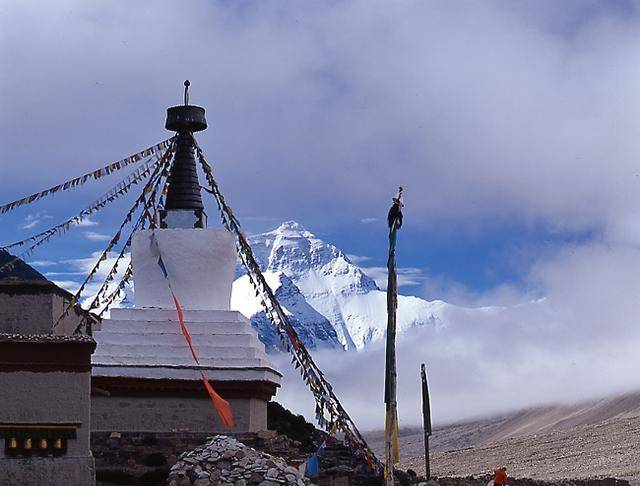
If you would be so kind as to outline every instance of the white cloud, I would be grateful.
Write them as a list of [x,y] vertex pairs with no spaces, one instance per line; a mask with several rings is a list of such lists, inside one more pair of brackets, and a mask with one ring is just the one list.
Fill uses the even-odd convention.
[[74,224],[81,227],[86,227],[97,226],[99,223],[93,220],[89,217],[86,217]]
[[53,280],[52,282],[56,285],[72,293],[75,293],[79,288],[81,284],[81,283],[75,281],[69,280]]
[[[429,371],[434,419],[439,424],[460,419],[503,412],[538,404],[567,403],[640,389],[640,378],[637,372],[637,350],[640,346],[640,327],[636,324],[640,311],[640,272],[640,248],[624,245],[586,244],[571,246],[537,263],[530,274],[530,284],[546,297],[536,299],[520,294],[517,303],[514,289],[510,304],[481,314],[461,307],[450,311],[447,317],[450,326],[441,330],[423,327],[401,336],[398,341],[399,411],[401,425],[418,425],[420,420],[419,363],[426,362]],[[361,353],[314,353],[337,393],[362,428],[382,428],[384,414],[383,393],[384,342]],[[312,418],[313,410],[303,384],[283,356],[277,362],[285,371],[284,385],[277,399]]]
[[[103,284],[106,277],[113,267],[117,260],[118,254],[111,251],[105,261],[101,262],[95,275],[92,280],[88,283],[81,297],[81,303],[86,309]],[[95,251],[90,256],[81,258],[64,260],[73,270],[78,272],[85,276],[89,274],[96,264],[103,251]],[[114,280],[107,284],[107,295],[115,290],[130,262],[130,253],[126,253],[118,263]],[[75,289],[79,288],[79,284]]]
[[91,231],[86,231],[82,234],[86,237],[85,238],[91,241],[107,241],[111,240],[112,236],[95,232]]
[[57,265],[57,262],[49,260],[35,260],[28,263],[31,265],[36,265],[34,266],[44,267]]
[[378,221],[378,218],[374,218],[370,217],[368,218],[364,218],[359,221],[364,224],[368,224],[373,223]]
[[[423,284],[427,277],[423,269],[412,267],[398,267],[396,271],[397,277],[398,287],[415,286]],[[388,271],[387,267],[367,267],[361,266],[361,269],[370,277],[374,279],[379,288],[385,290],[387,287],[387,283]]]
[[[190,73],[193,102],[209,108],[208,119],[217,128],[197,135],[206,154],[215,154],[217,174],[237,214],[291,214],[304,220],[351,221],[363,214],[385,215],[395,186],[405,186],[405,224],[447,231],[456,226],[489,232],[494,221],[514,220],[564,233],[583,228],[603,236],[603,243],[575,247],[537,264],[531,275],[532,293],[546,297],[535,302],[511,289],[510,305],[490,320],[472,321],[463,312],[452,317],[451,333],[418,336],[400,345],[401,418],[416,413],[417,362],[428,361],[434,389],[434,413],[442,419],[533,401],[574,398],[636,385],[637,314],[640,258],[632,245],[640,240],[637,224],[640,105],[635,102],[640,78],[636,60],[640,44],[640,20],[636,10],[621,12],[613,1],[589,10],[578,2],[520,3],[488,2],[386,2],[359,0],[339,2],[300,2],[283,9],[278,2],[264,1],[248,9],[203,1],[186,9],[174,2],[90,5],[72,0],[62,4],[18,2],[6,6],[0,56],[13,62],[5,72],[0,130],[12,142],[3,147],[5,159],[25,162],[3,165],[0,192],[9,198],[55,181],[59,172],[74,174],[94,166],[96,159],[114,160],[158,139],[164,107],[179,102],[182,86],[176,73]],[[323,364],[363,423],[378,424],[381,411],[381,350],[372,350],[357,362],[326,359]],[[52,123],[48,116],[25,119],[22,113],[56,113],[66,123]],[[86,106],[99,116],[86,123]],[[153,59],[174,59],[172,70],[161,62]],[[496,404],[495,396],[506,392],[508,400]],[[145,17],[147,29],[138,29],[137,19]],[[415,284],[421,277],[409,273],[405,277]],[[41,146],[47,146],[47,160],[41,157]],[[25,29],[39,34],[25,38]]]
[[[216,159],[219,176],[238,214],[289,214],[297,218],[348,221],[361,214],[383,217],[397,185],[405,186],[407,222],[432,228],[443,221],[471,228],[509,218],[568,230],[622,228],[640,205],[636,165],[640,155],[640,145],[636,143],[640,111],[633,101],[640,76],[633,68],[640,44],[638,15],[611,4],[597,8],[576,6],[574,2],[544,3],[545,7],[499,2],[442,3],[411,1],[394,3],[366,0],[320,3],[302,1],[285,10],[274,0],[250,8],[235,8],[226,3],[199,2],[187,10],[172,2],[158,2],[152,10],[145,2],[124,8],[110,3],[97,7],[70,0],[54,6],[15,3],[3,13],[7,21],[1,55],[16,61],[6,75],[0,128],[11,140],[6,157],[26,162],[12,165],[0,183],[0,193],[23,193],[25,180],[30,186],[51,178],[53,169],[73,173],[99,156],[111,160],[136,150],[143,139],[156,141],[163,119],[157,114],[180,99],[182,84],[176,72],[190,72],[193,101],[208,108],[216,129],[198,135],[201,146]],[[19,113],[41,111],[44,102],[48,112],[64,114],[69,123],[57,125],[45,116],[19,124]],[[33,131],[49,148],[46,163],[27,136]],[[67,142],[70,125],[83,143],[70,155]],[[174,71],[148,60],[156,57],[177,59]],[[86,105],[100,115],[92,126],[85,124]],[[133,19],[147,17],[148,29],[141,33]],[[131,86],[144,86],[145,102],[140,106],[139,91]],[[25,40],[24,28],[42,33]],[[206,57],[220,60],[216,65],[201,61]],[[175,32],[173,43],[165,38],[168,30]],[[55,34],[61,29],[70,34],[62,39]],[[28,93],[56,93],[35,98]]]
[[368,256],[364,256],[352,254],[346,254],[347,258],[353,263],[357,265],[359,265],[365,262],[372,260],[372,258]]
[[31,219],[33,220],[28,220],[20,227],[23,229],[30,229],[35,227],[39,222],[39,220],[37,219]]
[[68,272],[49,272],[45,273],[45,276],[48,277],[71,276],[74,275],[85,275],[86,277],[86,273],[81,271],[70,272],[66,271]]
[[24,219],[20,229],[31,229],[35,227],[44,219],[51,219],[51,216],[45,213],[41,212],[36,213],[28,214]]

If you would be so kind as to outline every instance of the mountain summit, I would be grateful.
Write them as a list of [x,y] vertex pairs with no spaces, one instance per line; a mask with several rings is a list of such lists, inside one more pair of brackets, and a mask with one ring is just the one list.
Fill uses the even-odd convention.
[[[358,350],[384,337],[386,328],[386,293],[378,288],[374,280],[348,258],[346,254],[334,246],[323,241],[295,221],[287,221],[272,231],[248,237],[257,261],[284,308],[292,317],[293,323],[305,343],[313,348],[318,346],[341,347],[347,350]],[[430,302],[416,297],[399,296],[398,327],[399,332],[415,326],[441,326],[440,312],[449,304],[439,301]],[[259,330],[265,331],[263,315],[245,277],[241,277],[234,285],[232,307],[246,314]],[[329,322],[332,333],[323,322]]]
[[[384,338],[387,324],[386,305],[386,292],[379,289],[374,280],[348,258],[345,253],[333,245],[325,242],[295,221],[286,221],[274,230],[248,237],[256,259],[266,279],[305,345],[311,349],[329,348],[349,350],[359,350]],[[240,312],[250,319],[260,338],[271,352],[281,348],[277,334],[263,310],[243,268],[239,266],[232,290],[231,308]],[[397,331],[401,333],[411,328],[427,326],[437,328],[444,327],[445,316],[459,307],[440,301],[428,301],[415,297],[398,295]],[[112,307],[131,307],[133,288],[127,287],[127,292]]]

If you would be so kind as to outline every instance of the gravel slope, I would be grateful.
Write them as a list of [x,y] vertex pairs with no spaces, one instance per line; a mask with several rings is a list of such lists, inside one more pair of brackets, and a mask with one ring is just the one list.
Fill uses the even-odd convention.
[[[602,477],[618,477],[640,485],[640,392],[571,405],[560,405],[533,408],[501,416],[438,427],[431,438],[432,468],[434,474],[442,476],[457,476],[483,474],[504,463],[514,476],[547,479]],[[400,430],[401,467],[424,471],[422,428],[406,428]],[[383,456],[384,444],[382,431],[365,433],[368,441],[379,457]]]
[[[565,431],[557,431],[536,435],[510,438],[484,445],[473,446],[465,449],[436,453],[431,456],[432,474],[442,476],[458,476],[484,474],[499,465],[506,465],[513,476],[546,479],[614,477],[627,480],[634,484],[640,484],[640,417],[615,419],[598,424],[581,426]],[[424,475],[424,460],[421,456],[401,462],[401,469],[411,468]]]

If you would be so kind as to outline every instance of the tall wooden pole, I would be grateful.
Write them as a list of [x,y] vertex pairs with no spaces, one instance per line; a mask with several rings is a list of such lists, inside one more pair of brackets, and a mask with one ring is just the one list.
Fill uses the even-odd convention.
[[422,395],[423,415],[424,443],[425,451],[425,476],[427,481],[431,478],[429,451],[429,437],[432,432],[430,402],[427,377],[426,372],[425,365],[424,362],[421,366]]
[[402,224],[401,200],[402,194],[402,188],[400,188],[398,195],[394,200],[388,215],[389,235],[389,252],[387,265],[388,269],[387,302],[387,326],[385,384],[385,407],[386,411],[385,430],[385,486],[394,486],[394,465],[399,460],[398,441],[397,402],[397,378],[395,340],[396,336],[397,286],[397,281],[395,252],[397,233]]

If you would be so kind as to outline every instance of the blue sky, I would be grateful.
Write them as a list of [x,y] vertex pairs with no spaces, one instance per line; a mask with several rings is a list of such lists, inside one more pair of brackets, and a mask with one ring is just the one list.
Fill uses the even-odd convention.
[[[397,6],[381,2],[280,3],[276,2],[196,2],[186,9],[167,3],[143,2],[127,7],[98,2],[92,6],[71,2],[4,4],[2,54],[9,68],[0,73],[4,107],[0,119],[3,141],[0,193],[4,202],[87,171],[165,138],[164,108],[179,101],[184,77],[192,80],[192,101],[206,106],[210,129],[198,136],[225,191],[250,232],[265,230],[293,218],[350,254],[369,257],[362,265],[383,265],[385,248],[384,215],[398,184],[405,185],[407,202],[400,260],[418,279],[402,291],[431,298],[473,299],[506,284],[534,294],[541,292],[528,279],[532,265],[568,245],[607,238],[633,216],[632,203],[638,201],[635,136],[638,99],[632,78],[639,73],[629,64],[637,50],[637,10],[632,2],[407,2]],[[12,241],[70,215],[107,187],[105,182],[3,216],[2,242]],[[70,259],[96,252],[117,226],[124,202],[95,217],[96,226],[79,228],[32,257],[36,261]]]
[[[451,325],[452,335],[434,337],[435,386],[449,391],[450,405],[473,407],[459,392],[491,397],[508,387],[518,406],[552,396],[569,400],[640,388],[635,355],[640,344],[640,142],[640,15],[637,3],[587,0],[386,2],[374,0],[277,2],[86,2],[72,0],[53,2],[2,2],[0,8],[0,202],[9,201],[114,161],[166,138],[165,107],[181,102],[183,79],[191,79],[191,102],[206,107],[209,129],[197,136],[227,198],[249,233],[268,230],[292,219],[343,250],[372,272],[384,264],[387,241],[384,218],[399,184],[405,187],[405,220],[398,254],[406,294],[495,309],[480,323],[463,317]],[[72,286],[118,226],[132,195],[93,218],[94,225],[77,228],[32,256],[37,268]],[[70,216],[116,181],[112,178],[0,216],[0,242],[9,243]],[[497,336],[518,360],[500,363],[485,359]],[[398,365],[412,371],[423,356],[422,341],[415,339],[420,348],[397,354],[414,358]],[[460,354],[445,355],[444,348],[452,341]],[[370,361],[361,359],[364,377]],[[370,362],[381,363],[376,350]],[[210,222],[216,217],[209,203]]]

